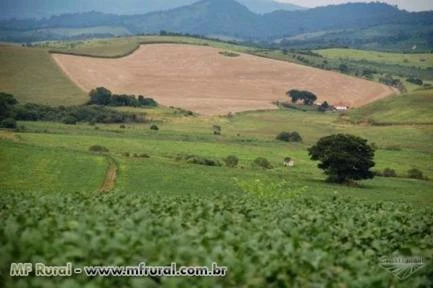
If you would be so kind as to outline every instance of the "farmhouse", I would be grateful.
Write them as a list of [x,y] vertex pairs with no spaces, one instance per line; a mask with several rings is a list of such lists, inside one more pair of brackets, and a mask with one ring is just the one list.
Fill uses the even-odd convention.
[[284,166],[287,167],[293,167],[295,163],[294,160],[289,157],[285,157],[287,158],[284,158]]
[[349,106],[335,106],[335,109],[338,111],[345,111],[349,109]]

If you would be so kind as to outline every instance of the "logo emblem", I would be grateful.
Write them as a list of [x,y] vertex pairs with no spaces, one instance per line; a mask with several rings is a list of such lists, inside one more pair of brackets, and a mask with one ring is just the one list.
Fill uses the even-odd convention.
[[396,256],[388,257],[384,256],[379,259],[379,265],[390,272],[396,277],[401,280],[405,280],[406,279],[425,266],[425,261],[423,257],[412,256],[408,257],[402,256]]

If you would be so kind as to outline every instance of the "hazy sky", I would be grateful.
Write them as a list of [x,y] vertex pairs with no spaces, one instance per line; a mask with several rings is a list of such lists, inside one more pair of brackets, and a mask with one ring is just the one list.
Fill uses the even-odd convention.
[[[388,3],[392,5],[398,5],[399,9],[404,9],[410,11],[433,10],[433,0],[382,0],[378,2],[384,2]],[[340,4],[350,2],[375,2],[370,0],[312,0],[275,0],[281,2],[286,2],[299,5],[305,7],[312,7],[328,5],[333,4]]]

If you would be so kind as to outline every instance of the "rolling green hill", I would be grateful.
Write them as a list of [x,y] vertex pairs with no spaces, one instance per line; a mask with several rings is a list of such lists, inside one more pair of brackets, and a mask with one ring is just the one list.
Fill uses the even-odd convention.
[[414,54],[394,53],[390,53],[369,51],[352,49],[341,49],[335,48],[333,49],[329,49],[315,50],[314,52],[318,53],[323,56],[327,58],[345,60],[365,61],[388,65],[389,64],[393,64],[410,67],[417,67],[422,69],[433,68],[433,53],[418,53]]
[[376,124],[433,124],[433,89],[424,89],[405,94],[388,97],[359,108],[350,111],[348,115],[352,121],[359,122],[368,122]]
[[31,49],[13,45],[0,45],[0,76],[0,91],[10,93],[17,96],[20,101],[44,104],[57,105],[65,105],[80,104],[87,100],[86,94],[82,91],[66,77],[51,57],[47,49],[37,48],[31,48]]
[[[23,47],[16,45],[0,45],[0,63],[4,69],[0,73],[0,91],[12,93],[22,102],[31,102],[55,105],[67,105],[84,103],[87,99],[86,93],[82,91],[67,78],[57,66],[49,55],[50,51],[80,55],[115,58],[127,55],[135,51],[140,44],[163,43],[172,43],[202,45],[206,45],[229,51],[234,51],[311,66],[323,69],[339,71],[339,66],[344,63],[349,65],[350,70],[347,74],[363,78],[363,72],[367,70],[373,70],[377,73],[371,79],[376,81],[385,74],[389,74],[396,78],[401,79],[407,90],[412,91],[421,87],[407,82],[406,78],[414,76],[421,78],[427,85],[433,78],[433,73],[427,67],[432,59],[429,54],[378,53],[379,52],[342,49],[341,57],[337,56],[339,49],[310,51],[306,50],[290,50],[268,49],[191,37],[169,36],[134,36],[74,41],[52,41],[35,43],[34,47]],[[409,60],[406,64],[404,59]]]

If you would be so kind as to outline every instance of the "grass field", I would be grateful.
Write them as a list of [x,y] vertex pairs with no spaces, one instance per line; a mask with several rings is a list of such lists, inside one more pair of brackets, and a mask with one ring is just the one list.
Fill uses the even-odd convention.
[[368,51],[352,49],[340,49],[334,48],[332,49],[315,50],[315,52],[327,58],[336,59],[340,59],[355,60],[359,61],[363,60],[368,61],[386,64],[395,64],[405,66],[423,68],[421,69],[433,68],[433,53],[418,53],[414,54],[400,53],[392,53],[382,52]]
[[101,156],[93,156],[86,153],[69,151],[53,148],[48,149],[40,146],[24,145],[6,141],[0,141],[0,180],[2,191],[12,191],[30,193],[37,191],[47,193],[87,193],[97,191],[103,179],[105,173],[107,162],[105,158]]
[[238,45],[217,41],[196,38],[177,36],[135,36],[131,37],[123,37],[104,39],[99,39],[80,41],[67,42],[63,41],[53,41],[41,43],[38,45],[51,49],[52,51],[91,56],[113,58],[122,57],[131,53],[135,50],[142,44],[167,43],[190,44],[211,46],[217,48],[241,52],[246,52],[252,49],[250,47]]
[[[42,262],[59,265],[69,261],[80,267],[87,265],[134,265],[142,261],[155,265],[177,262],[182,265],[209,265],[214,261],[230,269],[228,276],[221,278],[124,278],[120,277],[20,278],[0,277],[3,287],[59,287],[92,285],[96,287],[126,286],[131,287],[207,287],[217,285],[235,287],[273,287],[288,285],[292,287],[314,287],[318,284],[389,287],[420,287],[431,283],[427,276],[433,267],[429,264],[406,281],[400,281],[378,265],[378,258],[398,253],[431,257],[433,181],[377,177],[354,187],[325,183],[323,174],[309,158],[305,150],[321,136],[337,132],[348,132],[366,137],[380,146],[376,157],[377,169],[392,167],[403,177],[406,170],[415,167],[422,170],[426,176],[433,177],[431,137],[432,126],[397,126],[374,127],[339,123],[337,114],[286,110],[241,113],[229,119],[225,117],[183,117],[166,108],[145,109],[161,129],[157,132],[151,131],[148,124],[128,124],[125,129],[115,125],[68,125],[44,122],[23,122],[26,133],[1,132],[0,137],[1,164],[0,185],[4,188],[0,196],[0,218],[4,224],[0,238],[2,256],[0,270],[6,270],[11,261]],[[88,153],[89,147],[96,144],[104,145],[118,164],[119,169],[114,190],[102,194],[97,191],[103,180],[108,163],[103,155]],[[190,164],[174,159],[180,153],[197,155],[220,160],[230,154],[240,158],[239,168],[213,167]],[[280,130],[297,130],[304,138],[304,143],[286,144],[273,139]],[[270,171],[251,167],[252,160],[260,156],[268,158],[274,166]],[[282,159],[287,156],[294,158],[297,164],[291,169],[283,168]],[[212,124],[222,125],[222,136],[212,135]],[[151,158],[139,158],[132,155],[146,153]]]
[[0,45],[0,65],[2,68],[0,72],[0,91],[10,93],[16,96],[20,101],[44,104],[57,105],[67,105],[80,104],[86,101],[87,95],[82,91],[66,77],[51,57],[46,49],[38,48],[26,48],[18,46],[8,45]]
[[350,117],[353,121],[372,121],[378,124],[433,124],[433,116],[431,112],[433,109],[433,89],[426,89],[424,90],[420,90],[406,94],[398,95],[386,98],[352,111],[349,113]]

